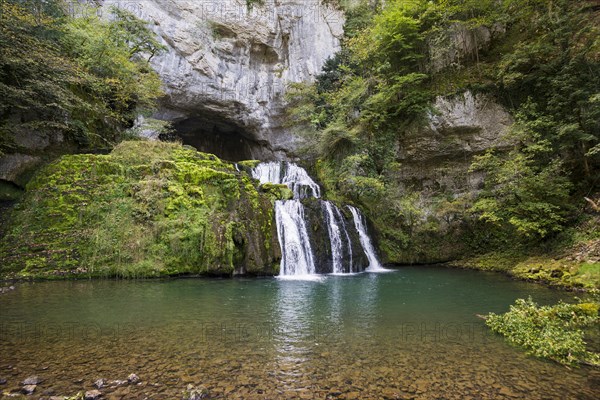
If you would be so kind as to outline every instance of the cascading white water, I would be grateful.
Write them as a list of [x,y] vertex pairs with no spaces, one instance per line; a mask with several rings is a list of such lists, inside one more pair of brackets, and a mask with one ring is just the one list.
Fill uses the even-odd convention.
[[260,164],[253,169],[252,173],[254,178],[259,180],[261,184],[268,183],[285,184],[293,191],[294,199],[286,201],[277,201],[275,205],[277,229],[279,242],[282,250],[282,258],[280,268],[280,277],[305,277],[316,273],[315,263],[304,215],[304,207],[300,200],[307,197],[320,197],[320,188],[308,175],[304,169],[292,163],[270,162]]
[[321,198],[320,186],[309,176],[306,170],[293,163],[270,162],[259,164],[253,171],[253,177],[259,180],[261,184],[268,183],[281,184],[285,184],[294,192],[294,199],[301,199],[310,197]]
[[[277,201],[275,205],[277,230],[282,253],[282,259],[280,269],[280,277],[298,279],[305,279],[316,273],[315,257],[311,246],[309,234],[305,217],[305,209],[301,200],[308,198],[319,198],[321,194],[320,188],[304,169],[292,163],[271,162],[258,164],[253,170],[251,175],[262,183],[286,184],[293,192],[294,196],[293,200],[283,201]],[[348,272],[354,272],[352,253],[352,241],[347,229],[341,210],[331,202],[319,200],[323,206],[331,246],[332,272],[338,274],[345,272],[344,266],[346,259],[350,261]],[[377,260],[373,247],[366,231],[358,210],[351,206],[357,231],[362,245],[369,262],[369,270],[383,270]],[[347,247],[343,245],[346,240]]]
[[315,274],[316,270],[314,260],[304,216],[304,208],[299,200],[293,200],[289,201],[277,201],[275,205],[278,236],[281,244],[282,252],[282,259],[280,271],[280,276],[302,276]]
[[327,201],[323,202],[327,217],[327,224],[329,236],[331,244],[332,262],[332,272],[335,274],[343,273],[343,245],[339,226],[335,216],[332,203]]
[[363,217],[359,210],[352,206],[348,206],[353,216],[354,222],[357,230],[359,234],[359,238],[363,248],[369,261],[369,266],[366,271],[386,271],[379,262],[375,253],[375,251],[368,234],[365,225],[363,221]]
[[350,236],[346,227],[346,223],[345,222],[342,214],[340,210],[337,206],[333,205],[333,208],[338,218],[339,223],[342,227],[347,241],[348,250],[349,264],[349,271],[350,273],[354,272],[353,259],[352,240],[351,242]]

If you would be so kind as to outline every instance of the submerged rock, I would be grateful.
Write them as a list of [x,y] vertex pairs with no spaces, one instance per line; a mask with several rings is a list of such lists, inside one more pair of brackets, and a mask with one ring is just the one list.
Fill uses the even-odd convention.
[[139,382],[140,380],[140,378],[135,374],[133,373],[129,375],[127,379],[129,383],[130,383],[134,384]]
[[37,376],[31,376],[27,378],[21,383],[24,385],[37,385],[41,383],[42,381],[43,380],[39,377]]
[[97,380],[94,383],[94,387],[98,388],[96,389],[101,389],[106,385],[106,381],[102,378]]
[[209,398],[209,393],[207,389],[201,386],[197,387],[193,385],[189,384],[186,388],[186,390],[184,395],[183,400],[200,400]]
[[95,400],[99,399],[102,395],[102,393],[98,390],[93,390],[85,392],[84,399],[85,400]]
[[37,387],[37,385],[33,384],[27,384],[29,385],[24,385],[21,390],[21,393],[28,395],[33,394],[35,391]]

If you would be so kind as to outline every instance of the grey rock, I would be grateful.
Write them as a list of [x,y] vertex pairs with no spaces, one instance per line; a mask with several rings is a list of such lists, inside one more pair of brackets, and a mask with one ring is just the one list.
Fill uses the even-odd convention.
[[106,382],[103,378],[96,380],[94,383],[94,387],[97,387],[95,388],[100,389],[106,386]]
[[185,397],[184,395],[184,400],[200,400],[205,399],[209,397],[209,394],[206,388],[202,387],[197,387],[193,385],[189,384],[188,384],[186,388]]
[[[325,61],[339,50],[343,31],[344,17],[342,12],[320,0],[267,0],[264,5],[255,5],[249,9],[244,1],[234,0],[205,1],[183,0],[179,1],[150,0],[137,3],[129,9],[149,23],[169,50],[152,58],[152,64],[165,83],[166,97],[156,118],[173,121],[188,136],[209,136],[200,142],[209,147],[220,140],[230,148],[233,142],[241,143],[244,148],[238,155],[253,158],[284,158],[299,145],[300,139],[285,127],[285,93],[290,83],[311,81],[319,74]],[[119,1],[106,0],[104,8]],[[227,137],[236,139],[231,143],[227,141]]]
[[22,176],[27,174],[30,171],[37,167],[42,161],[40,157],[23,154],[6,154],[0,158],[0,179],[21,185],[25,183],[22,179]]
[[139,382],[140,380],[140,378],[135,374],[133,373],[129,375],[127,379],[129,383],[130,383],[134,384]]
[[7,383],[7,379],[2,377],[1,379],[0,377],[0,385],[5,385]]
[[41,383],[42,381],[42,379],[40,377],[36,376],[31,376],[27,378],[21,383],[24,385],[37,385]]
[[21,393],[28,395],[33,394],[35,391],[37,387],[38,386],[34,384],[30,384],[28,385],[24,385],[21,389]]
[[102,395],[102,394],[100,391],[96,390],[92,390],[90,391],[86,391],[84,395],[84,399],[87,400],[95,400],[99,399]]
[[509,147],[510,143],[502,139],[514,122],[511,115],[500,105],[491,98],[483,95],[475,95],[469,92],[447,98],[438,97],[434,105],[436,112],[430,115],[428,125],[410,132],[399,140],[399,144],[397,161],[401,164],[397,179],[407,187],[416,184],[418,189],[427,192],[441,189],[456,194],[476,192],[480,188],[483,178],[482,174],[468,171],[474,156],[493,148],[502,150]]
[[435,73],[452,66],[457,67],[464,64],[464,60],[476,60],[478,56],[478,52],[484,51],[488,49],[493,39],[505,32],[505,27],[501,24],[495,24],[491,27],[483,26],[472,28],[459,23],[455,23],[439,36],[432,35],[428,41],[429,63],[428,67],[431,72]]

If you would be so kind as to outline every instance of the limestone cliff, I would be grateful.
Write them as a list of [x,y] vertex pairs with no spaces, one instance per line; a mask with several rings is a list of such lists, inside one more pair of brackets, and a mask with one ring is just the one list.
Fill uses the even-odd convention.
[[377,213],[370,213],[378,234],[384,261],[398,263],[428,263],[445,262],[465,255],[465,229],[462,213],[467,203],[471,201],[482,188],[485,176],[481,173],[469,170],[475,157],[493,148],[503,150],[510,144],[502,139],[514,122],[510,113],[488,95],[476,94],[468,91],[461,94],[436,98],[432,112],[425,123],[399,137],[397,143],[397,156],[398,168],[393,174],[397,191],[395,197],[404,221],[391,221],[382,217]]
[[[284,97],[287,85],[292,82],[310,81],[319,73],[325,61],[340,48],[339,40],[343,34],[344,15],[340,11],[320,0],[271,0],[257,1],[235,0],[97,0],[92,3],[103,6],[96,11],[107,16],[106,7],[117,6],[130,11],[148,22],[168,50],[151,58],[152,64],[164,82],[166,94],[155,117],[172,122],[185,143],[228,160],[259,159],[286,159],[297,146],[299,139],[284,128],[285,101]],[[62,154],[77,152],[77,146],[64,138],[62,134],[25,130],[14,137],[14,149],[8,154],[0,155],[0,200],[17,198],[27,182],[42,165]],[[83,12],[74,6],[73,13]]]
[[184,141],[198,148],[231,160],[252,159],[283,159],[298,146],[298,138],[288,133],[284,127],[285,93],[288,83],[310,81],[319,74],[325,61],[339,50],[345,16],[340,11],[320,0],[270,0],[249,2],[245,0],[150,0],[134,2],[129,1],[109,0],[104,2],[105,7],[112,4],[128,9],[149,22],[168,48],[166,52],[153,58],[152,63],[164,81],[167,94],[157,115],[161,119],[171,120]]
[[403,189],[410,188],[424,191],[439,192],[440,190],[458,195],[477,190],[483,179],[483,175],[468,172],[474,156],[483,153],[490,148],[501,148],[507,145],[501,139],[507,132],[514,121],[512,116],[490,96],[469,92],[449,97],[437,97],[434,106],[434,113],[430,114],[428,123],[399,139],[398,160],[401,165],[398,177]]

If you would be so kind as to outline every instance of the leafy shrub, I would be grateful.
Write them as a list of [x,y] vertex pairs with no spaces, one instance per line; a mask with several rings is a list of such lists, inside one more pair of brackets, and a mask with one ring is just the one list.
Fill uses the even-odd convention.
[[595,326],[597,328],[600,323],[598,312],[600,304],[593,303],[568,304],[561,301],[557,305],[549,306],[538,306],[529,296],[528,300],[518,299],[510,308],[509,312],[499,315],[492,313],[487,316],[486,323],[493,331],[502,335],[511,343],[525,348],[530,355],[543,358],[547,358],[566,365],[575,365],[581,362],[600,366],[600,354],[587,351],[583,328]]

